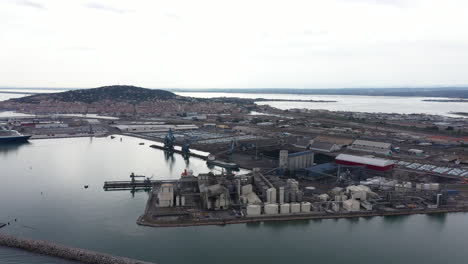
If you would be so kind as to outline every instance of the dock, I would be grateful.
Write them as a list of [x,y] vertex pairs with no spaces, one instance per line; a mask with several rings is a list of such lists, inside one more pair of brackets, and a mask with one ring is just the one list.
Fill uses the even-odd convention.
[[207,159],[207,156],[191,152],[187,153],[183,152],[183,151],[178,149],[168,150],[163,146],[158,145],[154,144],[149,146],[152,148],[159,149],[179,154],[184,155],[190,156],[198,158],[205,160]]
[[145,180],[141,181],[108,181],[104,182],[104,184],[103,189],[107,191],[114,190],[121,190],[140,189],[146,189],[151,188],[155,185],[163,183],[170,183],[175,182],[172,180]]

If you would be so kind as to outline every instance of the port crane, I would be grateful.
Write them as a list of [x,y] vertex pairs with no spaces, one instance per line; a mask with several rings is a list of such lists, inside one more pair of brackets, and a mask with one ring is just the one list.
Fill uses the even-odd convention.
[[166,150],[173,151],[174,149],[175,140],[176,140],[174,135],[173,134],[172,129],[169,129],[168,133],[167,134],[164,139],[164,147]]
[[136,175],[132,172],[130,175],[132,185],[133,184],[135,183],[135,178],[145,178],[145,180],[143,181],[147,182],[151,182],[151,178],[153,177],[149,178],[148,177],[141,175]]
[[190,152],[190,145],[198,138],[195,136],[190,137],[192,138],[187,138],[185,139],[185,143],[182,145],[181,150],[183,153],[184,154],[189,154]]

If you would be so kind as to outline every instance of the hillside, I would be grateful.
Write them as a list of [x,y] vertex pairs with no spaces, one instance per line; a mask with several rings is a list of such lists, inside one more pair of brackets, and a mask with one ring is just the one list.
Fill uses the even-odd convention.
[[169,99],[177,97],[174,93],[163,90],[156,90],[124,85],[113,85],[90,89],[73,90],[64,92],[56,93],[39,94],[18,98],[10,99],[10,101],[21,103],[37,103],[43,101],[49,101],[76,102],[91,103],[106,100],[125,102],[138,103],[143,101],[147,101],[155,99]]

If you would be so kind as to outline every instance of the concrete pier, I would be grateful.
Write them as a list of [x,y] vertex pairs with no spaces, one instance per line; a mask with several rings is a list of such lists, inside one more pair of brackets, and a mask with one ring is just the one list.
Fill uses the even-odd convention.
[[106,254],[84,249],[64,246],[45,241],[22,238],[20,238],[4,234],[0,234],[0,246],[4,246],[26,250],[34,253],[56,257],[69,260],[78,261],[83,263],[96,264],[154,264],[156,263],[146,262],[138,260]]

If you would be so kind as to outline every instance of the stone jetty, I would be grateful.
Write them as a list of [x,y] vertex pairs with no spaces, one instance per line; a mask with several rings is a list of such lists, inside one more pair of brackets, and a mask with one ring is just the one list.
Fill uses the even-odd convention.
[[148,262],[101,253],[89,250],[65,246],[45,241],[22,238],[4,234],[0,234],[0,246],[4,246],[26,250],[34,253],[56,257],[69,260],[78,261],[83,263],[96,264],[156,264],[154,263]]

